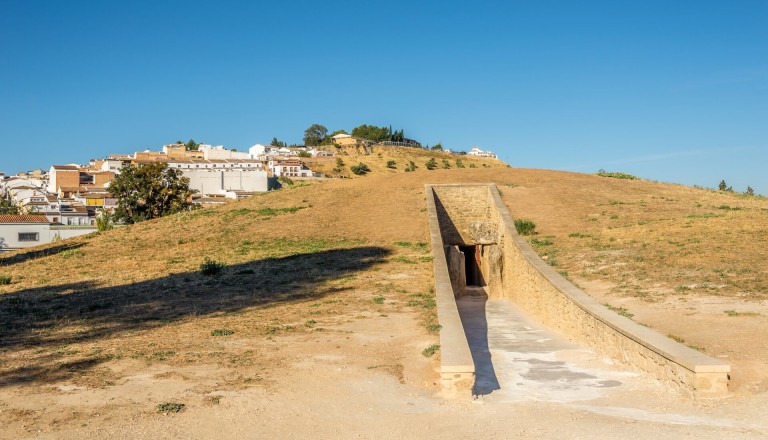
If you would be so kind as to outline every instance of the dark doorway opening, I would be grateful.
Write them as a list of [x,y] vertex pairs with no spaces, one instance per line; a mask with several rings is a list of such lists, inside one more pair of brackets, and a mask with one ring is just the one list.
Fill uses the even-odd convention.
[[465,263],[466,285],[469,286],[482,286],[482,278],[478,263],[478,247],[474,245],[470,246],[460,246],[459,249],[464,255]]

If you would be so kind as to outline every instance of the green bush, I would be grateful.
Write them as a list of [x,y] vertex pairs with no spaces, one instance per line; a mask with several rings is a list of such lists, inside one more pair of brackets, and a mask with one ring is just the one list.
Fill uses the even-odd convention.
[[537,227],[533,221],[525,219],[518,219],[513,222],[517,231],[521,235],[535,235],[536,233],[535,228]]
[[410,172],[415,171],[418,167],[413,161],[409,161],[409,163],[406,167],[405,170],[406,172]]
[[225,266],[223,263],[213,260],[212,261],[209,257],[205,257],[204,263],[201,263],[200,268],[201,274],[208,276],[213,276],[218,275],[221,273]]
[[620,179],[635,180],[640,180],[639,178],[633,175],[621,172],[608,172],[602,169],[595,174],[602,177],[607,177]]
[[433,344],[428,347],[422,351],[422,355],[425,357],[431,357],[440,349],[440,345],[436,344]]
[[1,276],[0,277],[0,285],[7,285],[11,284],[12,280],[12,278],[11,276],[3,275]]
[[177,413],[183,411],[185,407],[185,404],[179,403],[174,403],[171,402],[167,403],[157,404],[157,412],[164,413]]
[[96,220],[97,230],[100,232],[102,232],[113,229],[112,221],[112,217],[108,211],[104,210],[101,214]]
[[292,185],[294,184],[293,180],[289,178],[286,176],[280,176],[278,179],[279,182],[286,185]]
[[235,333],[233,330],[227,329],[215,329],[211,331],[211,336],[216,336],[214,337],[223,336],[227,336],[231,335]]
[[436,158],[431,158],[425,163],[425,167],[429,170],[433,170],[437,168],[437,163],[435,159]]
[[352,165],[351,170],[354,174],[359,175],[364,175],[370,171],[369,167],[365,164],[361,162],[357,165]]
[[388,160],[386,164],[386,167],[390,169],[396,169],[396,162],[393,160]]

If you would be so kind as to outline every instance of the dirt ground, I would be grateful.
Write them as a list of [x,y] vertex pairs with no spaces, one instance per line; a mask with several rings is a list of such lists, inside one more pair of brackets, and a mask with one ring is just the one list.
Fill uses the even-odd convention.
[[[651,182],[624,181],[567,173],[498,167],[489,169],[419,171],[324,182],[282,190],[212,210],[194,212],[50,246],[46,253],[28,251],[3,257],[0,273],[12,276],[13,284],[0,287],[3,338],[0,343],[0,438],[397,438],[528,438],[681,438],[763,438],[768,435],[767,402],[768,335],[764,249],[768,201]],[[585,401],[518,400],[503,402],[445,395],[438,383],[439,350],[430,358],[421,353],[437,342],[423,183],[496,182],[513,215],[537,222],[536,250],[599,301],[626,309],[636,320],[732,363],[733,394],[726,399],[691,401],[677,397],[643,376],[630,389],[611,391]],[[223,264],[222,274],[206,276],[199,270],[206,257]]]

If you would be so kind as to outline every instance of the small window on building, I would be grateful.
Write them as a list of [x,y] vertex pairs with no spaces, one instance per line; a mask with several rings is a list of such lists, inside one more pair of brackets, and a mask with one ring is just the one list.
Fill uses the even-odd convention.
[[31,233],[18,233],[18,241],[20,242],[24,242],[39,241],[39,233],[33,232]]

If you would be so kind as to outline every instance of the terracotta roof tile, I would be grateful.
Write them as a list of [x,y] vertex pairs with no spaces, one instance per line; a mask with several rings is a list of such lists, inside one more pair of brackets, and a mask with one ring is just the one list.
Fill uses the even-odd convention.
[[0,223],[12,224],[15,223],[24,223],[47,224],[49,223],[48,219],[44,216],[40,215],[12,215],[7,214],[3,215],[0,215]]

